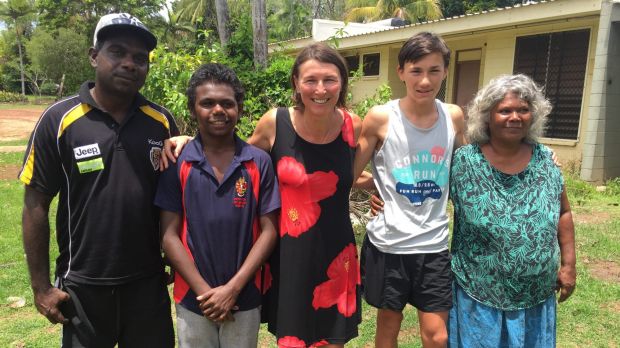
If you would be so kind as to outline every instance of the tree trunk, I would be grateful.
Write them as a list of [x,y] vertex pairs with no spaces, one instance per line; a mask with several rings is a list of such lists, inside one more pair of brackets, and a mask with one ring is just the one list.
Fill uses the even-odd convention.
[[57,100],[61,99],[63,95],[64,83],[65,78],[65,74],[63,72],[61,79],[60,85],[58,91],[57,97],[56,101]]
[[267,43],[266,7],[266,3],[265,0],[252,1],[252,15],[253,37],[254,61],[255,68],[266,67],[267,63],[267,54],[268,50]]
[[215,3],[216,10],[217,24],[218,33],[220,41],[222,47],[225,48],[228,43],[230,38],[229,25],[229,10],[227,0],[216,0]]
[[315,0],[313,6],[313,18],[316,19],[320,18],[320,14],[321,8],[322,7],[321,0]]
[[22,46],[20,38],[19,30],[17,24],[16,25],[16,38],[18,46],[18,50],[20,63],[20,69],[21,83],[22,95],[25,96],[25,81],[24,70],[23,57]]

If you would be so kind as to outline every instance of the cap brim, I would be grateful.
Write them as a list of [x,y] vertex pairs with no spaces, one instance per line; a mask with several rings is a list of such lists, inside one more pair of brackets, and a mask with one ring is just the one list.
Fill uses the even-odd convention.
[[139,27],[133,25],[125,24],[117,24],[113,25],[110,25],[103,28],[97,33],[97,40],[99,41],[104,40],[112,35],[116,34],[127,33],[131,32],[139,36],[143,39],[145,45],[148,51],[152,51],[157,45],[157,38],[149,31]]

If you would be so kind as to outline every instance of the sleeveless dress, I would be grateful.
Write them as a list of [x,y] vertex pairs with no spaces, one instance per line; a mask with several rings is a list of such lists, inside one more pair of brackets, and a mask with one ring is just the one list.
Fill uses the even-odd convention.
[[273,278],[266,306],[270,331],[276,336],[280,347],[314,347],[326,344],[342,344],[357,336],[357,327],[361,320],[360,281],[358,256],[352,227],[349,215],[349,195],[352,183],[352,169],[355,151],[352,122],[349,114],[345,112],[341,135],[328,144],[313,144],[302,139],[294,130],[288,108],[279,108],[276,117],[276,135],[271,154],[279,181],[282,203],[280,220],[279,243],[269,262]]

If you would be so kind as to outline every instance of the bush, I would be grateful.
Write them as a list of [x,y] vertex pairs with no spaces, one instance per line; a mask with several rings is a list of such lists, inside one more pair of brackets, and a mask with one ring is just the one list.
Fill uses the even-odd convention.
[[374,95],[371,97],[365,98],[352,106],[353,112],[362,118],[366,115],[369,109],[376,105],[380,105],[384,104],[389,101],[392,97],[392,92],[390,87],[386,84],[381,84],[377,89]]
[[608,180],[606,183],[606,187],[605,192],[606,195],[615,196],[620,196],[620,177],[616,177],[616,178]]
[[0,102],[5,103],[23,102],[27,102],[27,97],[23,96],[22,94],[5,91],[0,91]]
[[40,93],[43,95],[56,95],[58,91],[59,86],[55,83],[51,82],[46,82],[40,86]]
[[[291,93],[288,80],[293,62],[292,58],[281,55],[275,55],[270,59],[268,67],[264,69],[253,69],[252,60],[242,59],[238,56],[231,58],[225,55],[217,42],[208,48],[202,48],[192,51],[182,49],[175,52],[168,51],[166,47],[158,47],[153,51],[151,64],[148,78],[142,93],[149,99],[164,106],[174,115],[180,130],[182,134],[194,135],[198,130],[195,122],[191,117],[187,106],[186,89],[192,74],[200,65],[211,62],[217,62],[227,65],[236,72],[246,91],[246,96],[243,109],[243,116],[238,123],[238,135],[244,139],[251,135],[260,117],[271,108],[277,106],[289,106],[291,102]],[[252,43],[251,39],[247,42]]]
[[564,179],[567,192],[569,200],[572,204],[581,205],[585,203],[593,197],[596,190],[592,185],[580,179],[570,175],[566,175]]
[[202,49],[199,49],[194,52],[181,51],[175,52],[170,52],[164,47],[160,46],[152,52],[152,60],[148,77],[142,92],[148,99],[165,107],[170,111],[175,118],[182,134],[194,135],[196,128],[195,123],[192,118],[187,107],[187,100],[185,93],[191,75],[202,62],[204,54]]

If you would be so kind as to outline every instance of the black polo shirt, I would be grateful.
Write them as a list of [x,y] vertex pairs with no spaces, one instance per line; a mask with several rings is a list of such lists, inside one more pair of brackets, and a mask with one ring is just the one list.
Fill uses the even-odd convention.
[[41,116],[31,136],[19,178],[23,183],[49,195],[60,194],[56,222],[57,238],[60,254],[56,261],[56,275],[78,283],[102,285],[113,285],[152,275],[162,270],[159,228],[159,211],[153,204],[159,173],[159,158],[164,139],[179,133],[174,120],[168,111],[138,94],[125,120],[120,124],[99,108],[89,91],[95,83],[83,83],[78,94],[56,103],[48,108]]

